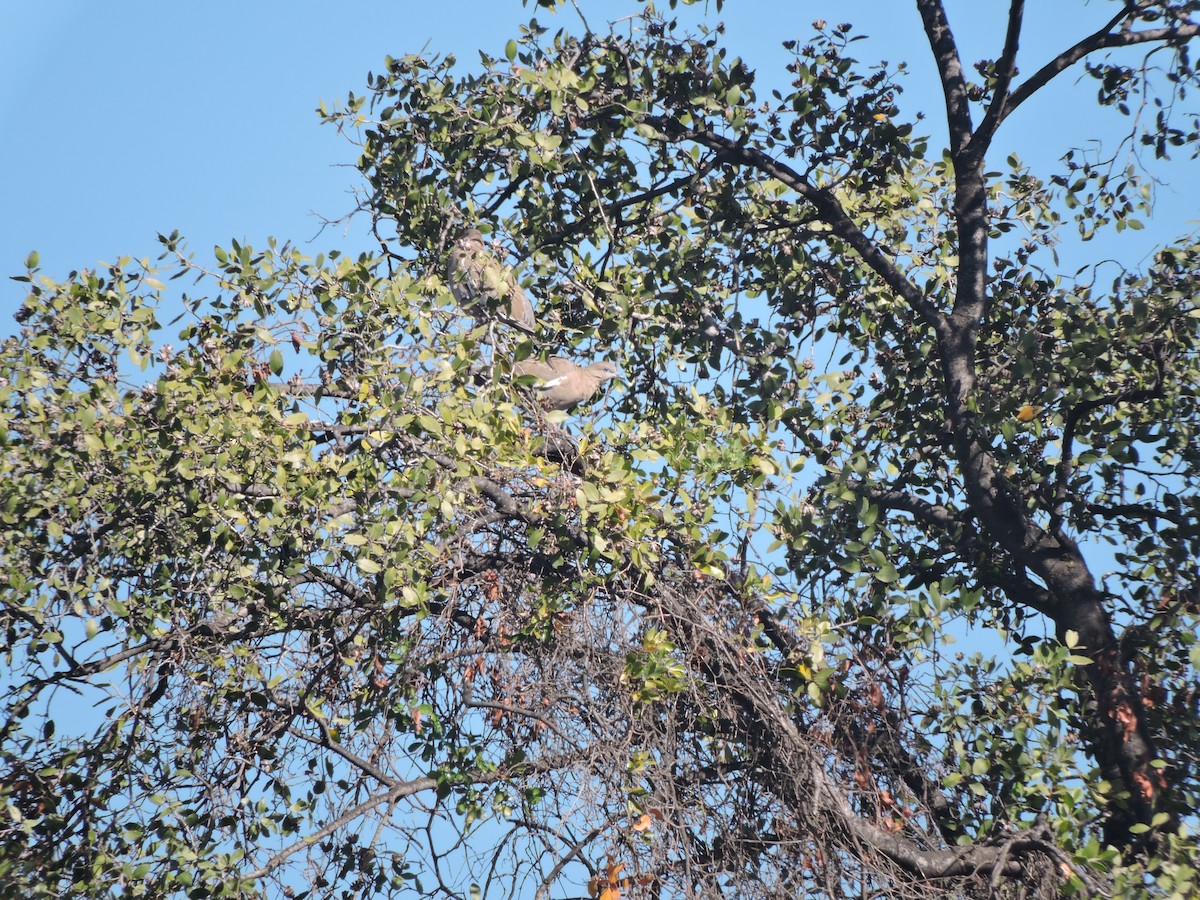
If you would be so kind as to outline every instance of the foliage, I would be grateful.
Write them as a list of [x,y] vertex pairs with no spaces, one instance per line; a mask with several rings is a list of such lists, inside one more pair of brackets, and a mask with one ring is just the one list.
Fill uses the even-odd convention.
[[[738,896],[1193,896],[1198,889],[1200,579],[1197,243],[1183,238],[1103,284],[1097,267],[1059,272],[1058,240],[1138,227],[1149,201],[1137,166],[1073,153],[1047,175],[991,151],[1006,118],[1045,84],[1081,60],[1100,83],[1098,101],[1131,115],[1130,137],[1162,156],[1197,143],[1182,106],[1193,83],[1191,3],[1114,3],[1110,23],[1023,80],[1016,69],[1023,3],[1013,0],[1005,46],[968,81],[939,1],[917,2],[946,96],[945,121],[927,129],[901,112],[903,67],[855,60],[853,28],[817,22],[809,41],[790,41],[789,88],[760,93],[754,70],[722,48],[720,27],[692,32],[648,9],[602,33],[529,26],[470,74],[448,57],[399,57],[326,119],[357,136],[378,254],[308,258],[288,244],[218,247],[205,265],[170,234],[158,262],[130,259],[55,281],[28,259],[21,333],[0,350],[0,580],[6,663],[0,875],[20,896]],[[472,223],[508,240],[542,324],[534,337],[461,315],[444,280],[444,257],[457,232]],[[512,362],[549,351],[621,360],[626,384],[571,421],[540,412],[510,375]],[[177,300],[160,276],[198,285]]]

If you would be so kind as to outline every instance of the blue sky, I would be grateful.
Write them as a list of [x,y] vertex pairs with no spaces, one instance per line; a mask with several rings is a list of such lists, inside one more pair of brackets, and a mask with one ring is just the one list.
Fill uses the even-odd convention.
[[[442,3],[370,0],[169,4],[139,0],[104,5],[89,0],[43,0],[7,6],[0,56],[0,172],[0,275],[18,274],[28,251],[38,249],[45,273],[54,277],[122,255],[155,256],[155,233],[179,229],[197,254],[234,237],[258,245],[270,234],[316,251],[369,248],[361,224],[320,230],[321,216],[334,220],[351,209],[356,150],[330,127],[319,125],[314,107],[364,90],[366,72],[380,69],[384,56],[420,51],[455,53],[463,65],[473,65],[478,47],[500,55],[508,38],[534,14],[550,25],[579,26],[569,7],[556,16],[511,0],[464,0]],[[721,14],[733,49],[759,69],[761,85],[782,82],[782,39],[807,36],[812,18],[849,21],[873,39],[857,46],[859,59],[907,59],[914,70],[903,104],[929,112],[936,144],[940,144],[939,99],[914,5],[900,0],[807,0],[786,4],[730,0]],[[1024,160],[1050,162],[1072,144],[1121,125],[1116,116],[1095,110],[1090,79],[1073,86],[1075,73],[1009,122],[997,149],[1016,148]],[[1026,73],[1111,11],[1111,3],[1055,0],[1030,5],[1030,35],[1021,51]],[[998,52],[1005,4],[949,0],[950,16],[967,62]],[[1175,234],[1195,212],[1182,191],[1166,192],[1162,228],[1122,237],[1125,258],[1134,263],[1156,239]],[[579,0],[593,27],[641,8],[630,0]],[[21,284],[0,281],[0,335],[14,328],[9,314],[22,300]],[[1194,163],[1172,174],[1176,184],[1186,185],[1198,172]]]

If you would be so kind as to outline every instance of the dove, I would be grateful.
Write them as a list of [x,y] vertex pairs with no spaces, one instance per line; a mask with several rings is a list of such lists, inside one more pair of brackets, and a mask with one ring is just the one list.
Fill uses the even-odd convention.
[[485,308],[498,314],[504,322],[531,334],[535,331],[536,323],[532,304],[511,270],[486,251],[482,234],[478,229],[470,229],[456,241],[450,252],[447,264],[447,279],[452,294],[464,310]]
[[618,368],[614,363],[605,361],[579,366],[570,360],[559,356],[551,356],[547,362],[532,359],[519,361],[512,367],[515,376],[535,376],[538,380],[534,387],[543,405],[550,410],[567,410],[591,399],[602,384],[618,375]]

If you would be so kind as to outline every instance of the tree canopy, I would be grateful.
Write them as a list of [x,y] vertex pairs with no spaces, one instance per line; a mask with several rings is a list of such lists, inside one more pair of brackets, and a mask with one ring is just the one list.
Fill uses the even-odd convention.
[[[928,45],[901,64],[856,58],[859,28],[775,11],[791,62],[771,79],[727,50],[716,18],[689,26],[649,4],[602,28],[575,6],[541,0],[501,57],[397,56],[323,119],[353,138],[376,249],[357,258],[234,242],[199,260],[177,234],[161,236],[162,255],[49,278],[29,256],[19,333],[0,347],[0,583],[5,675],[0,733],[0,874],[8,896],[621,897],[1195,896],[1200,889],[1200,701],[1199,308],[1195,235],[1164,239],[1151,260],[1063,264],[1061,244],[1143,227],[1154,195],[1140,160],[1196,154],[1195,2],[1111,0],[1101,28],[1063,36],[1058,56],[1024,59],[1024,0],[1012,0],[992,59],[964,62],[941,0],[914,0]],[[1033,172],[1006,142],[1006,122],[1051,81],[1081,75],[1076,96],[1123,116],[1125,140]],[[537,305],[534,332],[455,301],[445,263],[456,238],[474,226]],[[572,414],[541,409],[526,373],[550,355],[620,364],[622,376]],[[936,69],[945,105],[927,118],[904,108],[905,70],[918,64]]]

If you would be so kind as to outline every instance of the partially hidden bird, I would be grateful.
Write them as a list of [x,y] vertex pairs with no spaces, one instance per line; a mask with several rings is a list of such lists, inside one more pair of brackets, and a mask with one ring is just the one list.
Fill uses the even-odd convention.
[[536,321],[532,304],[511,270],[486,251],[483,236],[479,230],[474,228],[465,232],[453,245],[447,263],[447,279],[452,294],[463,310],[494,309],[506,323],[531,334],[535,331]]
[[606,361],[592,363],[586,366],[579,366],[570,360],[560,356],[552,356],[545,362],[533,359],[522,360],[514,365],[512,371],[515,376],[533,376],[537,379],[534,388],[543,405],[549,410],[568,410],[591,399],[603,383],[617,376],[620,372],[614,363]]

